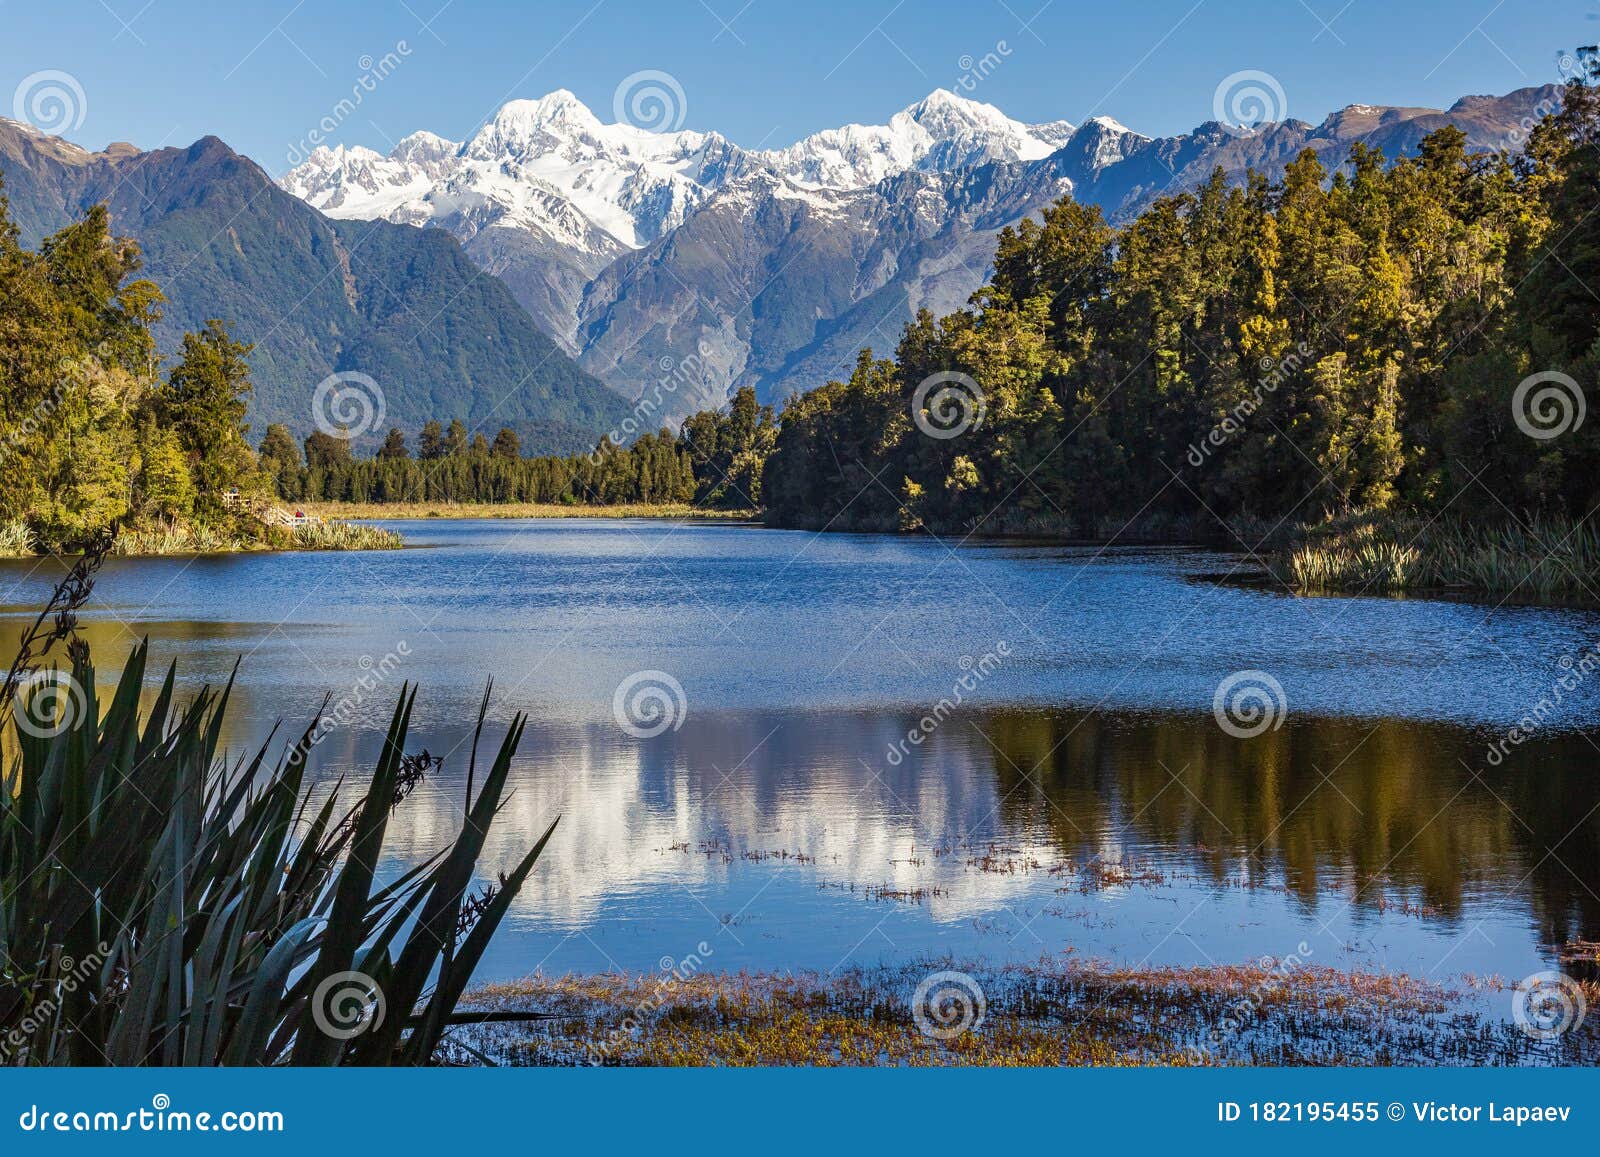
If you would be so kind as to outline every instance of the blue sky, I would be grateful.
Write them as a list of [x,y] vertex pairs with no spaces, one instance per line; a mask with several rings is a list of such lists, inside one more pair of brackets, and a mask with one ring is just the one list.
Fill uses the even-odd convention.
[[366,64],[390,54],[398,63],[335,128],[331,139],[381,148],[420,127],[460,140],[507,100],[569,88],[608,121],[619,82],[642,69],[669,72],[685,94],[685,127],[719,130],[746,147],[771,147],[846,121],[879,122],[936,87],[954,88],[968,74],[971,95],[1029,121],[1108,115],[1151,135],[1184,131],[1209,117],[1222,78],[1244,70],[1263,70],[1279,80],[1291,116],[1313,121],[1350,102],[1446,106],[1461,94],[1505,91],[1555,79],[1558,50],[1600,39],[1600,0],[1246,0],[1101,0],[926,0],[784,3],[773,0],[560,0],[521,4],[490,0],[194,2],[179,0],[0,0],[0,115],[11,115],[17,87],[43,69],[69,73],[82,90],[81,124],[65,135],[92,148],[123,139],[145,148],[181,145],[213,132],[279,174],[294,148],[358,84]]

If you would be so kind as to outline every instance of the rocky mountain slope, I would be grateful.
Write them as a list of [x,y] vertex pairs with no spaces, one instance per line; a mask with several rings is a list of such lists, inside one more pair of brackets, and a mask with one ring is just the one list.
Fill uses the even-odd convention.
[[1448,110],[1349,106],[1316,125],[1290,119],[1245,131],[1212,121],[1174,137],[1146,138],[1109,118],[1028,125],[990,106],[939,90],[880,125],[827,129],[781,149],[745,150],[715,133],[661,132],[602,122],[569,92],[510,103],[465,144],[416,133],[387,156],[359,148],[319,150],[284,178],[283,186],[332,216],[438,226],[460,237],[473,260],[503,278],[532,316],[590,371],[629,399],[665,379],[674,382],[671,411],[679,416],[748,384],[772,401],[846,370],[861,345],[888,348],[919,306],[942,312],[958,307],[985,280],[996,231],[1065,194],[1100,205],[1114,219],[1127,217],[1163,193],[1195,186],[1218,165],[1236,180],[1251,168],[1273,175],[1306,147],[1336,165],[1358,139],[1396,156],[1412,151],[1424,134],[1448,122],[1463,128],[1473,149],[1510,149],[1560,90],[1549,85],[1496,97],[1466,97]]
[[214,137],[148,153],[120,144],[94,154],[18,123],[0,118],[0,172],[12,215],[30,246],[100,201],[109,205],[115,229],[140,241],[146,259],[143,274],[160,284],[168,299],[157,337],[164,354],[173,351],[181,334],[213,316],[229,320],[239,338],[255,343],[250,417],[258,434],[266,422],[281,421],[303,435],[313,427],[311,401],[316,385],[334,371],[353,370],[370,376],[383,391],[388,422],[412,432],[429,418],[458,416],[493,430],[510,424],[542,450],[585,449],[619,421],[625,409],[619,397],[573,363],[531,320],[502,283],[481,271],[444,230],[419,230],[383,221],[332,221],[278,187],[261,168]]

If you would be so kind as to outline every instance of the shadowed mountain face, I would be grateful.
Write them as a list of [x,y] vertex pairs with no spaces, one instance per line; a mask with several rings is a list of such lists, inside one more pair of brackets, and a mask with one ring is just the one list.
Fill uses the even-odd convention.
[[1554,84],[1497,97],[1465,97],[1448,110],[1350,105],[1315,126],[1292,119],[1243,132],[1212,121],[1184,135],[1152,140],[1102,116],[1081,124],[1022,125],[989,105],[938,92],[884,124],[827,130],[781,150],[745,151],[713,133],[654,133],[624,125],[603,125],[569,93],[510,104],[472,140],[459,145],[423,133],[404,141],[388,158],[364,149],[320,150],[284,178],[285,187],[336,216],[434,226],[459,235],[472,258],[504,279],[526,308],[585,368],[630,398],[657,381],[674,382],[673,415],[721,402],[738,386],[753,385],[764,400],[776,400],[845,372],[863,345],[886,351],[919,308],[948,313],[985,282],[998,230],[1064,195],[1101,206],[1112,220],[1127,219],[1160,195],[1195,187],[1219,166],[1235,181],[1252,169],[1275,177],[1302,149],[1314,149],[1331,168],[1360,140],[1392,157],[1414,152],[1423,135],[1449,123],[1463,129],[1473,150],[1516,150],[1537,118],[1560,101]]
[[503,283],[474,266],[451,235],[377,221],[333,221],[278,188],[261,168],[211,136],[189,146],[144,153],[121,143],[96,154],[0,118],[0,173],[13,217],[31,245],[98,202],[109,204],[115,230],[141,242],[147,275],[168,297],[157,340],[163,353],[172,354],[182,333],[215,316],[229,321],[237,337],[255,343],[250,419],[258,432],[267,422],[284,422],[301,435],[313,427],[312,396],[318,383],[335,371],[359,371],[379,383],[390,423],[412,432],[429,418],[461,417],[471,426],[516,428],[530,450],[565,451],[589,447],[622,416],[620,399],[572,362],[531,320]]

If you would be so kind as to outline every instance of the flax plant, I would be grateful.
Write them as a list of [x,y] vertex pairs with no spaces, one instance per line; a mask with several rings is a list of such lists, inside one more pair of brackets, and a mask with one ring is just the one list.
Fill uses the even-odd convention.
[[[145,643],[134,649],[104,704],[86,646],[74,640],[70,669],[21,672],[0,766],[0,1061],[28,1065],[428,1064],[453,1026],[484,1019],[456,1012],[472,972],[554,830],[554,822],[508,875],[474,893],[475,866],[502,799],[526,718],[518,714],[484,772],[476,764],[490,696],[480,709],[461,826],[448,848],[384,883],[377,878],[389,821],[436,760],[404,753],[416,689],[403,689],[364,789],[309,792],[305,773],[316,720],[294,745],[269,740],[247,757],[230,760],[218,747],[233,681],[180,706],[170,665],[147,709],[139,708],[148,659]],[[359,975],[372,1008],[349,1028],[323,1002],[351,974]]]

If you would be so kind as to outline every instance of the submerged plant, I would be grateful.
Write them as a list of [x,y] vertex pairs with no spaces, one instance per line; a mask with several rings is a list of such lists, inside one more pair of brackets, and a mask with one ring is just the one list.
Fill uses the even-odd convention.
[[[188,706],[177,706],[171,666],[145,713],[140,708],[148,645],[135,648],[102,712],[87,648],[74,646],[71,670],[30,671],[19,677],[0,790],[0,1062],[31,1065],[420,1064],[429,1062],[452,1025],[483,1018],[456,1013],[472,972],[555,828],[550,827],[494,889],[473,894],[475,866],[501,801],[526,717],[517,715],[474,795],[470,777],[461,827],[450,847],[386,884],[376,880],[389,819],[437,759],[404,754],[416,689],[403,688],[368,784],[353,798],[337,788],[315,804],[303,778],[316,720],[295,745],[269,758],[270,737],[250,758],[227,762],[218,747],[231,687],[202,690]],[[474,767],[489,700],[486,692],[473,745]]]

